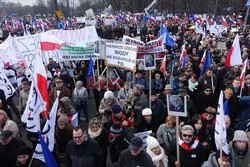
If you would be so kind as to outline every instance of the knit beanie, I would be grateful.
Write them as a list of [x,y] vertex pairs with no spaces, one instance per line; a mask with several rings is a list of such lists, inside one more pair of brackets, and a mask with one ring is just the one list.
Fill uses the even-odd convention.
[[113,115],[114,114],[117,114],[123,111],[122,110],[122,109],[120,105],[113,105],[111,110],[112,110]]
[[249,140],[246,133],[244,131],[240,130],[236,130],[234,134],[234,135],[233,141],[238,141],[249,142]]
[[153,137],[152,136],[148,136],[146,141],[147,143],[147,148],[150,150],[158,146],[159,146],[159,142]]
[[118,124],[113,124],[110,129],[110,133],[117,134],[121,134],[122,130],[122,127]]
[[104,99],[113,99],[114,97],[114,93],[111,91],[106,91],[104,94]]
[[57,121],[57,124],[68,124],[68,117],[64,115],[61,115]]
[[152,115],[152,110],[150,108],[146,108],[142,110],[142,114],[143,116],[148,115]]
[[24,146],[19,147],[16,151],[16,153],[17,157],[19,155],[31,155],[32,153],[32,149],[30,147]]

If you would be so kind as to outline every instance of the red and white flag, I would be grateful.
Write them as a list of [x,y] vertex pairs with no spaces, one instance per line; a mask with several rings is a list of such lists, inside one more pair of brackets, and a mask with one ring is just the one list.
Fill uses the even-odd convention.
[[166,69],[166,57],[165,55],[162,63],[160,67],[160,70],[163,74],[164,76]]
[[41,43],[41,50],[44,51],[49,51],[57,49],[60,49],[62,44],[65,42],[59,39],[54,35],[46,33],[41,33],[41,37],[40,35],[41,40],[40,45]]
[[225,65],[227,67],[238,65],[241,65],[242,63],[241,51],[240,47],[239,38],[238,34],[237,34],[231,47],[227,55]]
[[206,58],[206,51],[205,49],[203,56],[201,60],[201,64],[202,62],[204,65]]
[[78,112],[74,113],[73,115],[69,116],[68,117],[68,122],[74,127],[78,127]]
[[42,61],[42,58],[37,54],[35,59],[36,59],[34,63],[35,63],[34,76],[33,74],[35,82],[37,85],[39,91],[42,97],[42,98],[46,105],[46,109],[43,113],[42,111],[42,115],[47,117],[48,115],[49,102],[48,97],[48,91],[47,76],[46,71],[44,65]]
[[245,76],[248,66],[248,59],[246,59],[243,64],[242,71],[240,76],[240,80],[241,86],[245,86],[242,84],[244,84]]

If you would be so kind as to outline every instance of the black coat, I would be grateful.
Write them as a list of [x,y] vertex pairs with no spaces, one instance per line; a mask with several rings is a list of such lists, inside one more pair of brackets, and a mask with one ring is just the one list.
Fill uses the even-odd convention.
[[5,145],[0,144],[0,167],[15,167],[17,158],[16,151],[20,147],[25,145],[23,141],[19,139],[15,138],[13,138],[10,142],[9,144]]
[[88,137],[87,136],[87,140],[85,141],[80,145],[76,145],[74,141],[72,140],[67,144],[66,151],[66,166],[69,167],[78,167],[82,166],[91,167],[98,167],[102,166],[103,162],[103,158],[102,151],[98,143],[94,140]]
[[143,149],[142,152],[136,157],[135,157],[132,155],[130,150],[128,149],[127,149],[125,150],[121,153],[121,155],[119,159],[119,166],[122,167],[139,167],[137,166],[144,167],[152,167],[154,166],[151,158]]
[[144,120],[146,119],[143,118],[138,125],[137,130],[136,128],[136,133],[141,132],[152,130],[152,132],[156,135],[157,130],[159,126],[159,125],[155,120],[153,117],[152,120],[149,124]]
[[[180,149],[180,161],[181,167],[200,167],[206,159],[205,151],[204,150],[200,142],[197,147],[194,150],[190,151],[185,150],[181,147],[179,145]],[[170,145],[168,151],[167,149],[167,154],[169,158],[169,160],[171,164],[171,166],[175,166],[175,161],[177,161],[176,141],[172,141]]]
[[217,108],[216,107],[217,103],[217,99],[215,95],[215,94],[206,95],[203,91],[199,93],[198,93],[196,97],[196,109],[197,107],[198,114],[202,114],[204,113],[206,108],[210,106],[213,107]]

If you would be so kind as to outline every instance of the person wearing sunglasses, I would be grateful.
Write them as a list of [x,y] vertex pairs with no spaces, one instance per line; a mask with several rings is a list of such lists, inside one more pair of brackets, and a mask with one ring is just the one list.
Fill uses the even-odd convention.
[[181,130],[180,136],[179,138],[180,158],[180,162],[177,161],[176,141],[174,139],[171,143],[168,150],[167,151],[167,156],[169,157],[169,161],[171,165],[171,166],[180,167],[197,167],[201,166],[206,159],[206,157],[205,152],[201,144],[198,139],[194,135],[194,128],[190,125],[184,125]]
[[206,108],[204,113],[201,115],[202,119],[202,122],[204,126],[206,129],[211,125],[215,125],[216,119],[216,109],[210,106]]

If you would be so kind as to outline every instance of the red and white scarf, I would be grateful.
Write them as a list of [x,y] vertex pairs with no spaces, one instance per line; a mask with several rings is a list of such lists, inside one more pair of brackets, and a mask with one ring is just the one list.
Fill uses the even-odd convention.
[[184,150],[188,151],[192,151],[193,150],[198,146],[199,142],[198,137],[195,137],[194,143],[190,146],[187,145],[189,144],[186,144],[179,136],[179,144]]

